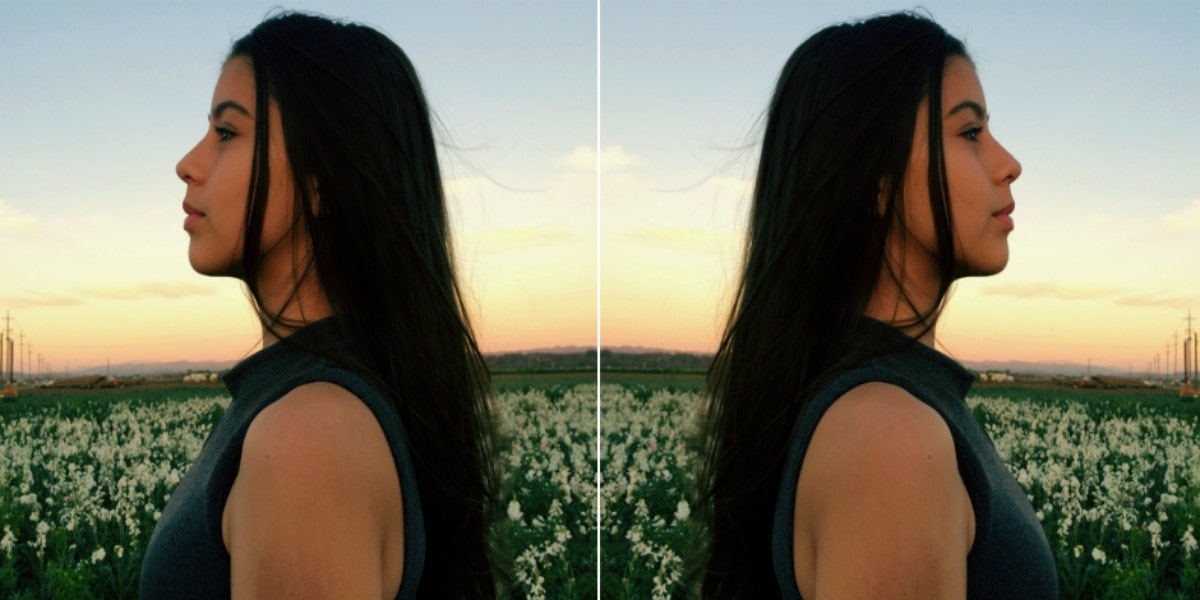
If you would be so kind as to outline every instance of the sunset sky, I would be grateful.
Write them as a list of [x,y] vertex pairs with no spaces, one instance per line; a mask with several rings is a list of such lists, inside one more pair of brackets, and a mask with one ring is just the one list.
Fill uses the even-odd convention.
[[[122,362],[238,359],[255,349],[259,334],[239,282],[196,275],[187,262],[188,235],[182,230],[184,185],[175,175],[175,164],[205,133],[213,88],[231,42],[251,30],[279,1],[0,3],[0,312],[10,311],[14,336],[23,333],[56,370]],[[457,227],[461,272],[473,301],[477,326],[485,351],[566,345],[594,345],[596,313],[596,28],[595,5],[585,2],[304,2],[288,6],[375,25],[400,45],[415,65],[442,128],[443,166]]]
[[[1075,361],[1141,371],[1165,347],[1191,307],[1200,318],[1200,125],[1200,4],[1189,2],[1005,2],[978,9],[976,3],[922,1],[937,21],[965,42],[978,68],[995,135],[1023,164],[1023,173],[1012,189],[1016,204],[1009,267],[999,276],[961,281],[937,330],[944,351],[961,360]],[[606,165],[601,199],[602,317],[605,345],[637,344],[712,352],[726,311],[726,291],[737,271],[740,243],[756,160],[761,116],[783,63],[798,44],[825,25],[907,6],[880,2],[712,2],[690,3],[605,1],[602,8],[602,139]]]
[[[604,1],[600,9],[600,112],[597,116],[597,14],[595,2],[525,0],[472,2],[307,2],[288,6],[365,22],[391,36],[413,60],[442,127],[443,160],[465,278],[485,352],[596,343],[598,253],[602,343],[709,352],[714,350],[737,260],[764,109],[785,58],[808,36],[830,23],[910,6],[872,2]],[[962,281],[937,332],[945,350],[960,360],[1086,361],[1140,372],[1168,343],[1191,307],[1200,313],[1200,149],[1200,4],[1193,2],[1006,2],[984,9],[957,2],[926,1],[920,4],[966,44],[978,68],[996,137],[1021,161],[1009,267],[997,277]],[[255,349],[259,334],[238,282],[199,276],[189,268],[176,163],[203,135],[214,83],[231,41],[249,31],[277,2],[96,2],[0,3],[0,309],[56,370],[123,362],[239,359]]]

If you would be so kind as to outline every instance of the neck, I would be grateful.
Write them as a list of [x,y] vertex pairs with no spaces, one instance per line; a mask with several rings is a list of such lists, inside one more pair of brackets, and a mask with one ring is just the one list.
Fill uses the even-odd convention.
[[940,311],[938,304],[938,285],[936,277],[915,277],[901,267],[898,274],[902,280],[899,280],[885,269],[881,274],[864,310],[864,315],[888,324],[933,349],[935,342],[935,327]]
[[[264,281],[265,277],[260,279],[259,286],[261,311],[259,317],[262,328],[262,339],[264,348],[274,344],[280,339],[311,323],[333,315],[333,311],[327,295],[318,281],[315,270],[303,275]],[[298,278],[299,284],[294,283]]]

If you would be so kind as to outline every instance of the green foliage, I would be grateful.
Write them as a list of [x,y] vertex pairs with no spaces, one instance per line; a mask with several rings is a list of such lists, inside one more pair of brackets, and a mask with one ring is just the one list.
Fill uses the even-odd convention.
[[[142,556],[160,511],[210,431],[226,411],[228,397],[214,397],[218,387],[166,390],[115,390],[27,395],[0,408],[0,598],[63,600],[136,597]],[[499,576],[504,594],[516,598],[594,598],[596,589],[595,385],[587,376],[538,376],[500,385],[495,404],[501,433],[500,458],[508,471],[505,503],[514,502],[520,517],[513,519],[503,515],[492,536],[499,556],[510,557]]]

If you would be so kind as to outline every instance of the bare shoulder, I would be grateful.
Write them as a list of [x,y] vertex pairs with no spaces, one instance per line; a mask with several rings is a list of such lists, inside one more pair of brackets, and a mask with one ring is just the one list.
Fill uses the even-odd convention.
[[[255,418],[247,432],[245,445],[268,450],[275,448],[288,451],[289,455],[315,460],[337,460],[363,446],[362,442],[370,442],[375,433],[386,446],[382,429],[371,410],[351,392],[335,384],[326,382],[314,382],[297,387],[267,407]],[[336,453],[314,442],[356,442],[339,446]]]
[[[317,382],[297,387],[263,410],[251,423],[244,440],[241,470],[251,469],[250,474],[270,477],[265,482],[310,487],[321,494],[340,494],[345,489],[357,493],[382,491],[377,478],[388,474],[398,482],[390,450],[381,425],[368,407],[350,391],[331,383]],[[350,488],[332,487],[340,479]]]
[[936,411],[898,386],[874,381],[853,388],[835,402],[818,423],[801,468],[796,497],[794,540],[797,580],[805,597],[887,597],[905,592],[920,597],[954,597],[965,592],[965,558],[973,539],[973,515],[969,498],[958,472],[953,439],[946,423]]
[[403,557],[401,495],[399,480],[384,432],[371,410],[351,392],[337,385],[321,382],[299,386],[263,410],[252,422],[245,437],[239,471],[229,495],[223,517],[223,535],[231,557],[233,590],[259,598],[298,592],[303,597],[325,591],[354,589],[376,595],[398,587]]

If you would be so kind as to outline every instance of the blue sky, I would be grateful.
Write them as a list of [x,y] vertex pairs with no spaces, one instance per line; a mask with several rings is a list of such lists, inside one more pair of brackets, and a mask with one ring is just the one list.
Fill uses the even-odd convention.
[[[293,6],[373,24],[397,41],[415,63],[443,128],[444,163],[457,221],[461,259],[485,347],[492,350],[591,344],[595,339],[597,247],[600,255],[603,344],[712,350],[724,313],[722,303],[734,273],[762,113],[785,57],[806,37],[829,23],[911,6],[870,2],[604,1],[600,8],[601,112],[597,116],[596,3],[572,1],[520,0],[512,2],[310,2]],[[1065,359],[1142,367],[1169,339],[1200,292],[1189,258],[1200,253],[1200,74],[1200,3],[1190,2],[926,2],[921,5],[968,46],[979,69],[996,135],[1022,163],[1009,268],[999,276],[960,283],[938,333],[948,352],[965,359]],[[202,134],[213,85],[230,42],[263,18],[274,2],[16,2],[0,0],[0,257],[0,310],[11,310],[21,331],[57,360],[237,359],[251,349],[258,335],[237,282],[200,277],[188,268],[175,163]],[[603,186],[597,222],[597,178]]]
[[[237,282],[194,275],[186,261],[187,237],[182,228],[184,186],[175,175],[175,165],[205,131],[212,90],[231,42],[257,24],[277,2],[16,2],[0,1],[0,239],[0,256],[9,257],[0,268],[0,310],[11,309],[18,328],[58,363],[161,359],[236,359],[251,349],[258,334]],[[456,221],[462,274],[469,287],[484,346],[493,350],[594,342],[595,336],[595,260],[596,24],[594,3],[524,2],[304,2],[288,6],[362,22],[382,30],[402,47],[416,66],[439,122],[443,164]],[[528,327],[534,309],[544,327]]]
[[[974,60],[986,95],[994,134],[1023,163],[1023,175],[1014,185],[1016,231],[1010,236],[1011,260],[1004,274],[960,282],[938,332],[946,350],[962,359],[1075,360],[1141,368],[1167,342],[1193,304],[1200,315],[1200,269],[1186,267],[1200,251],[1200,124],[1200,2],[925,2],[920,5],[953,34],[964,40]],[[675,338],[674,347],[713,348],[724,316],[723,300],[737,268],[738,248],[756,156],[761,116],[783,62],[801,41],[828,24],[912,6],[875,2],[635,2],[608,0],[602,8],[602,147],[620,159],[602,175],[602,315],[609,344],[629,343],[641,337]]]

